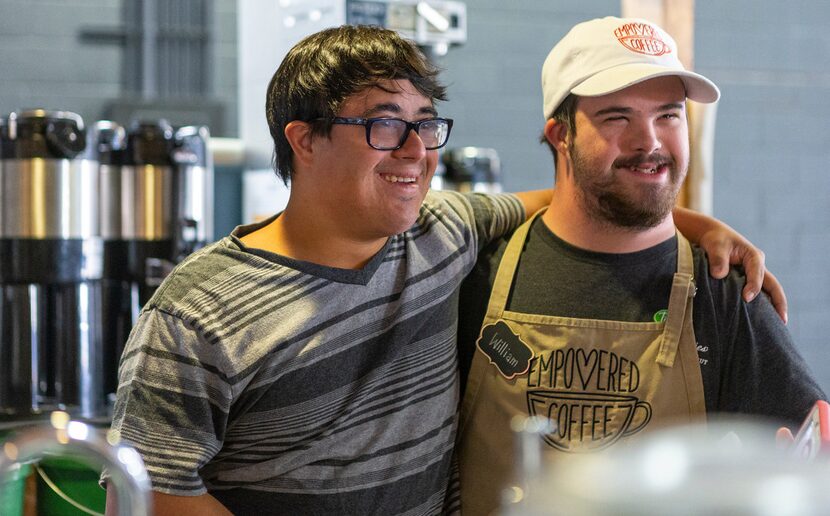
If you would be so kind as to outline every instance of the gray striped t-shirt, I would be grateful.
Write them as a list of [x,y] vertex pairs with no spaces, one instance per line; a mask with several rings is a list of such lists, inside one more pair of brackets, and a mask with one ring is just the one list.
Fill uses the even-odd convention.
[[458,386],[456,339],[458,287],[484,245],[516,227],[525,215],[514,195],[463,195],[453,192],[429,193],[416,222],[408,231],[390,238],[382,250],[361,270],[336,269],[299,261],[258,250],[245,249],[239,237],[261,226],[241,226],[230,236],[190,256],[174,270],[142,312],[122,357],[113,427],[142,454],[156,491],[179,495],[211,493],[235,513],[336,514],[436,514],[445,509],[457,420]]

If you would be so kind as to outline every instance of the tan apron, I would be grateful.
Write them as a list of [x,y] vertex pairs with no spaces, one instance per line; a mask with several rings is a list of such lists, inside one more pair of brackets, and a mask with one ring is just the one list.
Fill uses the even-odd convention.
[[[667,317],[661,322],[626,322],[582,319],[519,313],[504,310],[528,231],[538,214],[515,232],[501,260],[471,367],[461,411],[460,444],[462,512],[466,516],[490,515],[498,507],[502,490],[515,478],[515,444],[509,421],[515,416],[545,416],[555,423],[555,429],[543,436],[545,456],[598,450],[660,426],[705,420],[704,392],[692,323],[692,298],[695,292],[691,247],[678,231],[678,262],[670,297]],[[557,288],[553,285],[542,285],[538,288]]]

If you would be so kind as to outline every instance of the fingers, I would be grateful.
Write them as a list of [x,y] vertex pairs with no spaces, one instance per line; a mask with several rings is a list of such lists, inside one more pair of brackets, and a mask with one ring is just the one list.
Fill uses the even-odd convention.
[[788,308],[787,299],[782,286],[773,273],[766,269],[764,265],[765,257],[764,253],[754,247],[744,251],[744,256],[735,258],[732,263],[741,263],[742,258],[747,281],[742,292],[743,297],[746,302],[751,302],[758,294],[762,290],[767,293],[773,306],[785,325],[788,321]]
[[[707,253],[709,261],[709,271],[711,276],[715,279],[722,279],[728,274],[729,270],[730,257],[732,256],[733,247],[731,243],[724,239],[719,239],[715,241],[707,241],[704,247]],[[705,244],[702,240],[701,245]]]
[[722,279],[728,274],[729,268],[729,262],[727,258],[723,257],[724,256],[719,254],[717,255],[711,255],[709,259],[710,265],[710,275],[715,279]]
[[742,292],[743,299],[747,302],[753,301],[762,290],[768,294],[775,309],[782,321],[786,324],[788,319],[787,310],[787,301],[783,289],[775,276],[765,268],[765,257],[764,253],[741,236],[733,231],[712,230],[702,236],[699,243],[708,254],[710,275],[715,279],[723,279],[728,273],[730,264],[742,265],[745,271],[746,283]]
[[794,439],[792,432],[786,427],[781,427],[776,431],[775,441],[778,449],[786,449],[793,443]]
[[[742,264],[744,268],[746,277],[746,283],[743,290],[743,297],[746,302],[751,302],[760,292],[765,281],[765,274],[766,270],[764,265],[765,259],[764,253],[754,247],[741,249],[741,254],[736,257],[733,263]],[[783,289],[781,292],[783,296]]]
[[763,289],[768,295],[775,309],[779,316],[786,325],[788,321],[788,305],[786,296],[784,292],[783,288],[773,273],[767,270],[764,276],[763,285]]

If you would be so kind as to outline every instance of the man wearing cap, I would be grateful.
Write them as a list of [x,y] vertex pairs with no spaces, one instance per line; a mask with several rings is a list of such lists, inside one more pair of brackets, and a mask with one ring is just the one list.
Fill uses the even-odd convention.
[[[593,451],[630,441],[658,427],[705,420],[707,411],[756,414],[796,427],[814,402],[825,397],[795,349],[792,339],[765,296],[748,303],[741,298],[744,276],[738,269],[721,281],[709,277],[705,252],[677,233],[671,211],[687,170],[690,153],[685,99],[711,104],[719,98],[718,88],[706,78],[683,69],[673,39],[659,27],[643,20],[607,17],[578,24],[552,49],[543,66],[544,138],[553,152],[556,166],[555,190],[549,207],[516,230],[511,237],[488,247],[462,290],[460,331],[461,361],[466,383],[459,429],[463,513],[488,514],[496,508],[516,464],[510,421],[517,417],[540,416],[550,418],[556,427],[542,436],[544,453],[554,456]],[[490,288],[489,302],[480,293]]]

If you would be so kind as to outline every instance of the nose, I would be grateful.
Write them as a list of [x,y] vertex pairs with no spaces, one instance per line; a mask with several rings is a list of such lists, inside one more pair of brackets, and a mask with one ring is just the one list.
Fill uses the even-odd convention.
[[412,128],[408,128],[408,133],[403,145],[398,149],[391,152],[398,158],[416,160],[423,159],[426,155],[427,151],[423,142],[417,132]]
[[631,124],[630,129],[629,144],[632,150],[644,153],[649,154],[658,150],[663,146],[657,130],[653,123],[649,122],[643,122],[636,124]]

